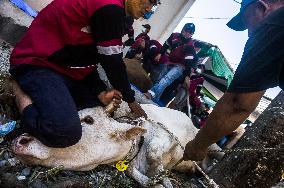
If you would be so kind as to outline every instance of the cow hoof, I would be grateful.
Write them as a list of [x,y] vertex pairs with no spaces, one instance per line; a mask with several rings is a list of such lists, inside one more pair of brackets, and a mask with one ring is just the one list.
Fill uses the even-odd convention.
[[153,188],[166,188],[161,184],[157,184],[153,186],[151,187]]

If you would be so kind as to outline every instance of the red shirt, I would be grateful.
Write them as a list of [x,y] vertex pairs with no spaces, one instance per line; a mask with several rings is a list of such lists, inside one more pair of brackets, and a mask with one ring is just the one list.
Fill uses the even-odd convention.
[[53,69],[61,73],[77,79],[81,79],[88,75],[91,71],[95,69],[96,60],[94,58],[94,63],[87,66],[82,66],[74,67],[63,65],[49,61],[48,58],[53,54],[68,45],[93,45],[103,47],[99,49],[105,49],[105,47],[116,46],[122,46],[121,38],[114,38],[113,40],[101,41],[98,42],[92,35],[90,31],[90,19],[92,15],[101,8],[107,5],[114,4],[124,9],[124,0],[55,0],[45,7],[37,16],[32,23],[27,32],[19,43],[15,47],[11,55],[10,61],[11,65],[29,64],[34,65],[48,67]]

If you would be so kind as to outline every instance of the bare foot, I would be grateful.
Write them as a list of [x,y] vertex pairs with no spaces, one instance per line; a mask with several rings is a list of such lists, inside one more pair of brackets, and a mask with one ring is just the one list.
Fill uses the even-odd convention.
[[12,91],[15,96],[15,98],[16,104],[21,114],[23,112],[24,108],[33,103],[32,102],[32,101],[30,97],[25,93],[24,93],[18,84],[15,80],[11,80],[10,83],[10,85],[12,89]]

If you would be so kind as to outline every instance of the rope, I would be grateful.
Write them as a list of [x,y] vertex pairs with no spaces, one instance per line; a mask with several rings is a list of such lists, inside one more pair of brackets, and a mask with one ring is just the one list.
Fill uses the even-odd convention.
[[[135,150],[136,146],[136,139],[133,140],[131,148],[127,155],[126,154],[125,160],[128,160],[128,164],[129,163],[137,156],[141,149],[144,142],[144,136],[142,136],[141,135],[140,140],[138,144],[138,150],[136,154],[132,157],[131,156]],[[132,117],[126,116],[121,116],[113,119],[117,120],[115,121],[126,123],[137,126],[140,126],[140,128],[142,123],[143,123],[142,119],[138,118],[140,119],[133,119]]]
[[176,136],[163,124],[159,122],[153,121],[155,120],[148,119],[147,121],[151,122],[158,125],[166,131],[168,132],[168,133],[172,138],[173,139],[176,141],[183,151],[184,149],[185,151],[185,147],[184,147]]
[[[159,182],[164,178],[169,176],[171,173],[171,171],[169,170],[166,170],[162,171],[158,174],[154,176],[150,179],[150,183],[147,185],[152,186],[153,186],[157,184]],[[213,179],[210,178],[199,166],[194,160],[193,162],[196,167],[205,178],[207,183],[208,183],[209,186],[207,187],[212,188],[219,188],[219,185],[216,184]],[[175,166],[181,162],[182,160],[182,159],[175,165],[173,166]]]
[[186,16],[182,18],[196,19],[200,19],[215,20],[219,20],[224,19],[225,20],[232,19],[228,17],[205,17],[201,18],[188,16]]
[[[163,124],[150,119],[145,120],[148,121],[154,124],[154,125],[158,125],[167,132],[176,143],[180,146],[183,151],[185,150],[185,147],[184,147],[176,136]],[[168,177],[170,174],[171,173],[170,170],[165,170],[163,171],[162,171],[158,174],[152,177],[150,180],[149,186],[152,186],[156,184],[166,177]],[[183,159],[180,159],[173,167],[179,164]]]
[[236,0],[232,0],[235,2],[239,4],[240,4],[242,3]]
[[205,178],[207,182],[208,183],[210,188],[219,188],[219,186],[215,183],[213,179],[209,178],[209,177],[199,166],[194,160],[193,162],[198,170],[200,171]]
[[[223,153],[242,152],[244,153],[249,152],[266,152],[283,150],[284,152],[284,148],[242,148],[240,149],[234,149],[214,150],[209,150],[208,153],[212,153],[225,152]],[[149,185],[152,186],[156,184],[162,180],[164,178],[169,176],[170,175],[170,171],[169,170],[165,170],[151,178]],[[214,182],[214,180],[209,177],[198,165],[194,160],[193,162],[198,170],[200,171],[205,178],[210,188],[219,188],[219,185]],[[160,126],[170,134],[180,146],[184,151],[184,147],[181,144],[177,137],[166,127],[161,123],[153,121],[154,120],[147,120],[149,121],[157,124]],[[176,166],[183,161],[183,158],[182,158],[172,167],[174,167]]]
[[284,151],[284,148],[235,148],[237,149],[232,149],[216,150],[209,150],[208,153],[220,153],[218,152],[231,153],[236,152],[240,153],[255,152],[263,152],[278,151]]
[[[209,150],[208,153],[216,153],[220,152],[229,153],[237,152],[240,153],[257,152],[261,152],[280,151],[284,151],[284,148],[236,148],[238,149],[234,149],[214,150]],[[154,176],[150,179],[149,186],[152,186],[156,184],[166,177],[167,177],[171,174],[170,170],[166,170],[162,171],[158,174]],[[163,129],[168,132],[172,139],[174,139],[182,149],[183,151],[186,149],[182,145],[177,137],[163,124],[150,119],[145,120],[148,121],[154,124],[158,125]],[[219,188],[219,187],[214,181],[214,180],[209,177],[198,165],[194,160],[193,162],[196,167],[202,174],[205,178],[210,188]],[[127,116],[123,116],[118,118],[115,120],[123,119],[128,121],[128,123],[134,123],[139,124],[143,122],[143,120],[141,119],[135,120]],[[183,161],[183,158],[176,163],[173,167],[177,166],[179,163]]]

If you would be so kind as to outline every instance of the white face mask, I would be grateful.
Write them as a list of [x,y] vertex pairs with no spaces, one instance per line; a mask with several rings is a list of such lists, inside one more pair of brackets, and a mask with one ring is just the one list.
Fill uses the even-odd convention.
[[202,72],[202,70],[198,68],[196,69],[196,73],[201,74]]
[[144,34],[146,32],[146,28],[143,28],[142,31]]

